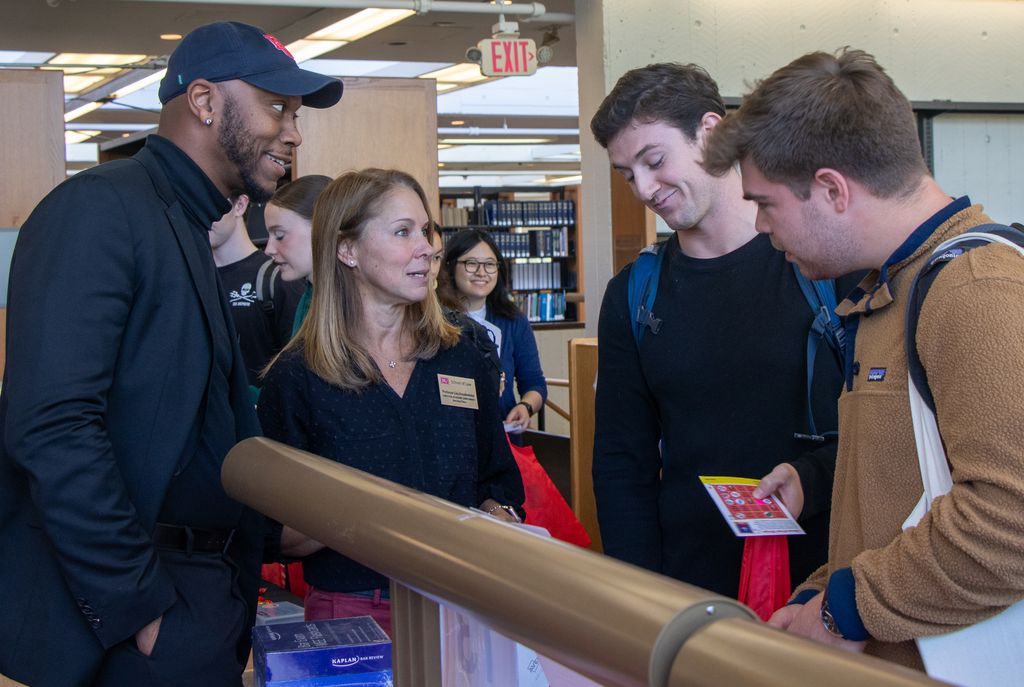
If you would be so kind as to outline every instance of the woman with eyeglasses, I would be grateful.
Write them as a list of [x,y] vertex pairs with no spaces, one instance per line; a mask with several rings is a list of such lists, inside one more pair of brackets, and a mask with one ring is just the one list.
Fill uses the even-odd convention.
[[[501,410],[510,432],[518,432],[528,427],[532,416],[541,409],[547,394],[546,382],[541,366],[536,342],[528,320],[515,304],[509,290],[508,268],[489,232],[477,229],[466,229],[452,234],[448,237],[443,266],[447,278],[441,281],[442,300],[459,306],[468,315],[492,331],[497,345],[506,382],[501,398]],[[513,386],[520,396],[517,402]]]
[[[497,381],[477,347],[445,318],[430,283],[431,233],[427,199],[419,182],[397,170],[370,169],[342,174],[317,199],[312,222],[312,274],[315,285],[309,312],[298,332],[270,366],[257,412],[267,437],[466,507],[476,507],[499,519],[517,523],[522,514],[523,491],[521,477],[502,430]],[[279,535],[282,553],[303,559],[305,577],[310,586],[304,607],[307,620],[370,614],[391,634],[387,578],[286,526]]]

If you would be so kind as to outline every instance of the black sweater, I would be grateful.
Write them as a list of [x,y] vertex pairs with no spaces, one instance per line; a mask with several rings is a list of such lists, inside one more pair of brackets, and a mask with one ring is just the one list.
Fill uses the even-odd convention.
[[[698,480],[699,474],[760,478],[781,462],[793,462],[802,476],[806,504],[800,520],[808,535],[789,537],[792,581],[800,581],[826,560],[829,507],[835,460],[835,441],[817,444],[793,438],[794,432],[808,432],[806,393],[806,338],[813,315],[783,254],[773,249],[767,236],[760,235],[733,252],[715,259],[694,259],[683,254],[674,236],[670,241],[652,313],[664,321],[659,334],[645,333],[638,355],[627,311],[628,266],[609,283],[601,309],[593,479],[604,549],[609,555],[728,596],[737,596],[743,541],[734,536]],[[823,343],[819,348],[814,379],[815,420],[819,431],[834,430],[842,375],[832,351]]]
[[[418,360],[402,398],[386,383],[375,384],[359,393],[343,391],[313,374],[295,350],[281,356],[267,375],[259,402],[259,417],[266,437],[470,508],[489,498],[518,507],[524,499],[521,477],[509,449],[498,408],[499,398],[495,380],[478,348],[464,337],[454,348],[443,350],[431,360]],[[328,548],[304,558],[304,578],[313,586],[332,593],[387,588],[387,578]],[[438,375],[474,378],[479,410],[441,405]]]

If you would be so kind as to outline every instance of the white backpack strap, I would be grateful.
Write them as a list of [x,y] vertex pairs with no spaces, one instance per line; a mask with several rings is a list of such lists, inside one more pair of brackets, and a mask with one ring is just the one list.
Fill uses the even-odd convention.
[[[908,373],[908,387],[915,439],[923,488],[922,497],[902,525],[903,529],[915,526],[929,509],[932,501],[939,496],[948,493],[953,486],[947,458],[940,436],[935,415],[922,398],[913,380]],[[1002,236],[985,232],[966,232],[942,243],[933,251],[933,255],[938,255],[966,241],[977,240],[1006,245],[1024,256],[1024,248]]]
[[942,243],[934,249],[933,254],[939,254],[963,242],[973,240],[981,240],[991,243],[998,243],[1009,247],[1013,249],[1024,257],[1024,248],[1018,245],[1012,241],[1002,236],[985,232],[967,232],[950,239]]
[[931,502],[937,497],[949,492],[953,486],[947,459],[938,429],[935,415],[921,397],[913,380],[908,373],[908,382],[911,412],[920,471],[923,487],[923,495],[901,527],[907,529],[916,525],[930,508]]

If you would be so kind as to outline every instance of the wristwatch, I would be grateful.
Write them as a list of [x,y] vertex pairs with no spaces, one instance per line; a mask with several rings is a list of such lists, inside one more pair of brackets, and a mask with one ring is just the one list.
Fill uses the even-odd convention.
[[823,627],[828,633],[837,638],[841,639],[845,639],[842,633],[839,629],[831,610],[828,601],[827,592],[823,592],[823,596],[820,611],[820,616]]

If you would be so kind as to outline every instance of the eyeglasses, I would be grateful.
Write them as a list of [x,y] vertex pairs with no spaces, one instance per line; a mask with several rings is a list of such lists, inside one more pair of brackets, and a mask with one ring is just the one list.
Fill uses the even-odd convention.
[[457,260],[456,262],[463,265],[466,272],[472,274],[477,273],[481,266],[486,274],[494,274],[498,268],[498,263],[495,261],[482,261],[474,259],[467,259],[463,260]]

